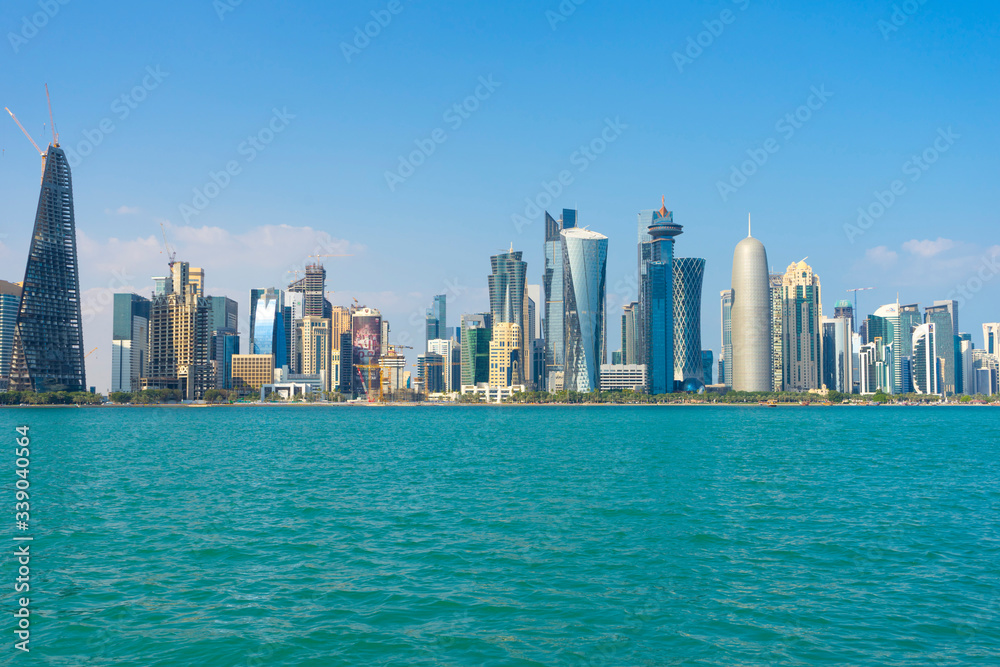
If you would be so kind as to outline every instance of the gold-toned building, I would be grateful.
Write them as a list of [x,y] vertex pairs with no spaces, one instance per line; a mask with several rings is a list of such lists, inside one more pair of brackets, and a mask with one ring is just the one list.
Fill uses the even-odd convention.
[[232,356],[231,366],[232,370],[232,385],[234,389],[248,389],[258,390],[264,385],[274,383],[274,356],[270,354],[241,354]]
[[305,316],[300,322],[302,347],[302,375],[324,375],[324,391],[330,391],[331,367],[331,320],[326,318],[311,316]]
[[498,322],[493,325],[492,338],[490,342],[490,357],[489,386],[495,388],[509,387],[515,384],[523,384],[519,380],[521,376],[520,348],[521,340],[521,326],[517,324],[508,322]]

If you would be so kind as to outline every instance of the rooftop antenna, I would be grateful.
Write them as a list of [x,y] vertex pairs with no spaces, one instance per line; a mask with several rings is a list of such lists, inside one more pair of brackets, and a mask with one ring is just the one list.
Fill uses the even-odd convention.
[[55,147],[59,147],[59,141],[58,134],[54,120],[52,109],[51,100],[47,84],[45,84],[46,93],[50,118],[50,124],[52,129],[53,137],[53,144]]

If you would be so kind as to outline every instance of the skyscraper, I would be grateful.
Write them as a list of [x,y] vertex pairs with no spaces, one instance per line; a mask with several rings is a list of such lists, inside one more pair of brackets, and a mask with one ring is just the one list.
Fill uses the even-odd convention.
[[845,317],[851,320],[852,333],[857,331],[855,320],[854,308],[852,304],[849,300],[842,299],[836,302],[834,312],[834,317],[837,318]]
[[638,364],[638,333],[637,329],[638,307],[638,302],[632,302],[623,307],[624,312],[622,318],[622,364],[627,365]]
[[517,380],[522,374],[518,349],[522,334],[520,325],[510,322],[499,322],[494,324],[490,343],[489,378],[489,387],[494,388],[505,388],[521,384]]
[[784,343],[783,339],[784,325],[784,293],[783,284],[784,274],[774,273],[769,275],[771,303],[771,356],[773,391],[778,392],[784,390]]
[[547,213],[545,217],[545,262],[542,287],[544,291],[543,326],[543,334],[546,350],[546,360],[545,385],[551,392],[552,386],[550,379],[554,373],[564,373],[564,344],[563,301],[564,295],[563,256],[561,230],[576,228],[576,210],[564,209],[562,217],[558,222]]
[[462,314],[461,321],[461,386],[469,386],[489,382],[489,366],[491,330],[490,325],[491,317],[489,313]]
[[766,251],[762,243],[750,235],[748,230],[748,237],[739,242],[734,253],[732,276],[732,358],[725,361],[732,364],[732,375],[733,389],[737,391],[768,392],[773,390],[773,379],[771,349],[771,308],[769,275]]
[[250,353],[260,355],[273,355],[277,369],[288,365],[287,355],[287,346],[285,338],[286,332],[284,321],[285,310],[284,305],[284,292],[273,287],[261,290],[251,290]]
[[803,392],[822,387],[822,332],[821,319],[822,315],[820,279],[804,261],[790,264],[783,277],[782,286],[782,358],[784,390]]
[[639,267],[641,328],[640,339],[640,362],[647,365],[650,393],[654,395],[673,392],[674,386],[674,275],[673,262],[675,237],[683,233],[681,225],[674,223],[672,212],[665,209],[665,200],[659,211],[644,211],[639,214],[640,226],[647,220],[651,221],[644,234],[640,228]]
[[707,386],[713,384],[713,374],[714,358],[713,351],[709,350],[705,350],[701,352],[703,373],[703,383]]
[[844,315],[830,319],[823,318],[823,362],[822,366],[823,376],[823,384],[830,390],[834,390],[844,393],[852,393],[854,383],[853,368],[854,370],[852,345],[853,339],[852,322],[849,316]]
[[49,391],[83,391],[87,390],[84,357],[76,234],[71,171],[64,151],[55,143],[50,145],[43,157],[41,187],[13,339],[9,383],[10,390]]
[[453,349],[456,344],[454,340],[441,338],[428,341],[429,352],[437,354],[441,357],[441,370],[443,385],[439,391],[450,392],[455,392],[461,389],[453,385],[453,376],[452,367]]
[[673,261],[674,373],[674,381],[680,384],[692,379],[702,384],[704,376],[704,368],[702,362],[701,316],[701,299],[703,278],[706,264],[705,259],[679,258]]
[[518,324],[519,343],[511,352],[516,359],[516,374],[511,383],[513,385],[522,385],[527,382],[524,374],[528,369],[525,367],[528,349],[525,342],[527,323],[526,293],[525,284],[527,265],[522,259],[522,251],[511,251],[490,257],[492,272],[488,279],[494,340],[496,340],[497,326],[501,323]]
[[148,362],[145,369],[146,375],[140,378],[140,389],[177,389],[187,401],[202,398],[205,391],[215,386],[211,361],[210,303],[206,298],[198,296],[199,283],[192,283],[189,278],[189,265],[185,262],[172,262],[168,294],[153,297],[150,307]]
[[732,389],[732,359],[733,355],[732,346],[732,313],[733,293],[730,289],[720,292],[721,306],[722,338],[722,353],[719,362],[719,383]]
[[592,392],[600,387],[600,366],[607,361],[606,332],[606,268],[608,245],[608,237],[586,229],[572,228],[561,230],[564,265],[565,388],[582,392]]
[[911,365],[912,373],[912,383],[915,392],[921,394],[940,394],[937,369],[938,363],[935,338],[936,332],[936,326],[933,322],[917,325],[912,334],[912,361]]
[[1000,323],[983,323],[984,348],[985,352],[992,355],[1000,355]]
[[[373,391],[377,391],[380,383],[380,372],[371,366],[377,366],[382,353],[381,346],[381,314],[378,310],[366,307],[355,310],[352,317],[353,338],[352,345],[355,379],[354,394],[367,394],[370,386]],[[342,348],[341,357],[345,353]]]
[[145,369],[148,357],[149,325],[151,301],[143,297],[135,294],[115,294],[113,298],[112,365],[111,392],[131,392],[139,389],[139,378],[146,374]]
[[934,323],[935,356],[942,360],[942,370],[938,393],[946,396],[954,394],[958,391],[956,361],[956,335],[957,331],[954,327],[954,322],[957,315],[957,304],[953,302],[941,302],[936,301],[935,305],[925,308],[925,323]]
[[15,327],[19,308],[21,293],[20,285],[0,280],[0,391],[5,391],[11,362]]
[[446,295],[438,295],[434,297],[432,305],[426,312],[425,319],[426,351],[432,351],[429,347],[429,341],[437,339],[444,339],[449,337],[446,333]]
[[303,311],[302,316],[308,316],[329,317],[325,292],[326,271],[322,264],[310,264],[305,267],[305,276],[288,286],[288,293],[301,293],[303,297]]
[[332,345],[330,319],[316,316],[306,316],[301,319],[298,330],[302,346],[302,375],[322,376],[324,392],[331,389],[332,370],[330,365],[332,357],[331,351]]

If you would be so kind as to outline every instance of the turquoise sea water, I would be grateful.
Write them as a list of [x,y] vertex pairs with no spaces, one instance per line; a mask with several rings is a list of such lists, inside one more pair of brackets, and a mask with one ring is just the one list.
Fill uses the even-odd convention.
[[[7,614],[0,664],[91,665],[1000,665],[1000,411],[994,408],[484,407],[355,408],[261,407],[209,409],[0,409],[5,438],[6,538],[13,545],[14,426],[31,426],[32,633],[29,656],[13,650],[13,622]],[[2,572],[3,608],[14,610],[14,560],[5,554]]]

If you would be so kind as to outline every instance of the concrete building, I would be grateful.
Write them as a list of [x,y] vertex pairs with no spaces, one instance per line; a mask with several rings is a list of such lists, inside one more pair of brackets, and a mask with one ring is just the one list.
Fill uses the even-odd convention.
[[784,325],[784,295],[783,284],[784,274],[769,274],[769,278],[771,302],[771,355],[773,391],[778,392],[784,390],[784,343],[783,339]]
[[830,319],[824,318],[823,323],[823,342],[822,346],[823,356],[823,384],[827,389],[849,394],[853,392],[854,385],[853,342],[852,322],[849,316],[841,316]]
[[441,357],[441,370],[443,385],[440,391],[451,392],[459,392],[460,386],[454,382],[454,376],[452,364],[453,352],[457,346],[456,342],[450,339],[434,339],[427,342],[428,351],[437,354]]
[[519,349],[521,338],[521,325],[509,322],[494,322],[490,346],[489,379],[488,383],[490,387],[499,388],[523,384],[514,380],[521,377]]
[[600,385],[600,391],[613,391],[630,390],[644,393],[648,392],[648,375],[646,366],[642,364],[614,365],[605,364],[601,366]]
[[823,375],[822,362],[822,312],[820,279],[804,261],[790,264],[782,279],[782,349],[783,389],[787,391],[802,392],[821,388]]
[[732,356],[726,359],[727,366],[732,363],[732,386],[735,391],[768,392],[773,390],[773,368],[771,350],[771,301],[769,275],[766,250],[760,241],[749,235],[735,247],[732,274],[732,312],[731,316]]
[[274,359],[272,354],[240,354],[232,356],[232,375],[230,384],[234,390],[245,392],[251,390],[255,392],[260,390],[264,385],[273,384],[275,378]]
[[331,372],[332,352],[331,324],[330,319],[316,316],[306,316],[301,319],[299,327],[299,337],[301,341],[302,359],[302,375],[316,375],[325,378],[321,391],[331,391],[331,381],[333,373]]
[[732,322],[731,317],[732,311],[733,291],[730,289],[720,292],[721,308],[722,336],[722,348],[719,363],[719,383],[732,389]]
[[11,364],[15,326],[20,303],[21,291],[21,285],[0,280],[0,391],[5,390]]
[[984,351],[989,354],[1000,356],[1000,323],[983,323]]

